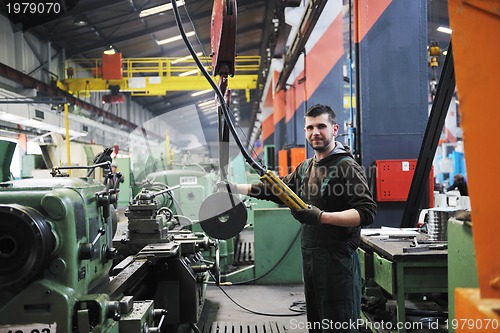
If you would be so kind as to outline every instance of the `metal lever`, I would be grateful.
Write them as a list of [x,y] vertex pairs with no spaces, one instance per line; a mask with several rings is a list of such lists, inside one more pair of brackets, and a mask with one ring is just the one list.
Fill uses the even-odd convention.
[[170,187],[166,189],[156,192],[155,192],[151,194],[151,198],[155,198],[157,196],[173,190],[181,187],[179,186],[181,185],[176,185],[171,187]]
[[105,234],[105,229],[103,228],[99,228],[97,235],[91,243],[81,243],[79,247],[79,258],[82,260],[88,259],[92,259],[94,256],[96,252],[95,251],[95,246],[97,243],[101,236]]
[[149,332],[154,333],[161,333],[161,326],[162,326],[165,319],[166,318],[167,310],[163,309],[155,309],[154,312],[154,317],[162,316],[161,317],[157,327],[151,327],[149,328]]
[[95,238],[92,242],[92,247],[94,247],[96,243],[97,243],[101,236],[105,234],[105,229],[103,228],[99,228],[98,232]]

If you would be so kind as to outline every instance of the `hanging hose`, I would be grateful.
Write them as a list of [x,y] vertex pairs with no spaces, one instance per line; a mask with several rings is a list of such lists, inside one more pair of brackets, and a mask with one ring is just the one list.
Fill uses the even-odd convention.
[[225,121],[236,143],[243,155],[245,159],[256,172],[261,176],[266,173],[266,169],[257,162],[252,157],[244,147],[237,133],[234,125],[230,117],[229,109],[226,103],[223,95],[218,86],[211,77],[199,59],[188,38],[183,27],[176,1],[175,0],[171,0],[174,14],[179,31],[190,53],[195,61],[201,72],[215,92],[220,103]]

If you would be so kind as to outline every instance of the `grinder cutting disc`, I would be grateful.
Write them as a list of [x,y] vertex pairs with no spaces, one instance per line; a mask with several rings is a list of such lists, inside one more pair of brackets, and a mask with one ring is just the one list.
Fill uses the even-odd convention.
[[218,239],[226,240],[239,234],[243,229],[247,220],[247,210],[243,203],[236,195],[226,192],[218,192],[208,197],[202,204],[199,211],[199,218],[201,226],[208,236]]

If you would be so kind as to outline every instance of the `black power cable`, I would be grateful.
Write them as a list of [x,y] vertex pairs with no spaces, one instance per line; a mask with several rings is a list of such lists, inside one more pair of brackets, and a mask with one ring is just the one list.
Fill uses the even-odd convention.
[[[201,62],[188,39],[184,30],[177,5],[176,0],[171,0],[175,19],[181,35],[188,49],[200,70],[215,92],[220,102],[225,120],[233,137],[234,137],[236,143],[240,149],[245,159],[257,172],[261,176],[266,173],[266,169],[254,160],[245,149],[237,133],[231,118],[230,117],[229,109],[222,93],[216,83],[212,79]],[[245,307],[239,304],[235,301],[224,291],[219,284],[219,289],[237,306],[249,312],[260,315],[267,316],[285,316],[285,317],[301,315],[306,312],[298,312],[291,314],[272,314],[255,311]],[[209,273],[216,282],[215,277],[209,272]],[[284,256],[280,261],[283,260]]]
[[171,0],[175,19],[180,33],[185,44],[200,70],[216,94],[217,98],[218,98],[223,112],[224,118],[234,139],[245,159],[260,176],[266,173],[265,168],[252,158],[252,157],[244,147],[237,133],[231,118],[228,106],[222,93],[201,62],[187,37],[183,27],[176,1],[175,0]]
[[[294,302],[289,308],[293,313],[278,314],[274,313],[267,313],[253,310],[246,307],[242,305],[237,302],[231,297],[229,295],[220,285],[216,286],[222,291],[227,298],[237,306],[246,311],[254,314],[263,316],[282,317],[287,317],[298,316],[302,315],[306,313],[305,309],[303,310],[297,310],[293,309],[295,306],[302,305],[302,301]],[[215,278],[210,271],[209,273],[214,280],[215,280]]]
[[[219,285],[217,285],[222,292],[236,305],[244,310],[254,314],[266,316],[286,317],[302,315],[306,313],[306,306],[304,301],[295,301],[289,306],[289,310],[296,313],[282,314],[275,314],[265,313],[249,309],[239,304],[227,294],[227,292]],[[284,254],[271,269],[262,275],[253,279],[236,283],[232,283],[232,285],[242,285],[254,282],[266,276],[276,269],[288,255],[300,234],[300,229],[298,233],[297,233],[287,249]],[[217,281],[211,272],[209,274],[215,282]]]
[[266,276],[275,270],[283,261],[291,250],[293,246],[297,240],[300,234],[300,228],[299,230],[292,241],[283,255],[270,270],[258,277],[248,280],[235,283],[231,283],[234,285],[242,285],[257,281],[258,280]]

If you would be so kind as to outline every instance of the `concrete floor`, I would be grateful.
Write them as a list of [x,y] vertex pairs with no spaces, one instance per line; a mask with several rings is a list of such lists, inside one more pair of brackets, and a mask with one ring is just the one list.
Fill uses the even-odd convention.
[[[288,308],[296,302],[304,303],[303,284],[296,285],[245,285],[223,286],[222,288],[234,301],[230,300],[216,285],[207,286],[206,302],[198,326],[201,333],[308,333],[306,326],[307,322],[305,313],[297,316],[279,316],[279,314],[285,315],[294,314]],[[427,328],[417,330],[422,333],[433,333],[448,332],[440,326],[432,329]],[[239,307],[234,302],[253,311],[275,315],[261,315],[251,313]],[[408,308],[427,309],[419,305],[409,302]],[[388,305],[392,312],[395,313],[395,301],[390,301]],[[360,328],[360,332],[373,332],[368,328]],[[439,318],[428,318],[437,324]],[[387,330],[379,329],[380,333],[391,333]],[[407,318],[411,321],[419,321],[419,318]],[[293,308],[300,311],[299,307]],[[440,323],[446,318],[441,318]],[[436,308],[426,308],[431,310]]]
[[[288,331],[295,333],[305,333],[306,315],[293,312],[288,308],[297,302],[304,303],[303,285],[238,285],[221,287],[234,301],[244,307],[263,314],[255,314],[241,308],[234,303],[215,285],[209,285],[207,289],[207,297],[200,321],[198,326],[203,333],[214,333],[214,323],[218,324],[217,332],[222,333],[229,331],[221,327],[235,327],[228,332],[268,332],[269,327],[273,333],[283,333]],[[294,310],[299,311],[300,309],[297,305]],[[239,331],[237,327],[243,327]]]

